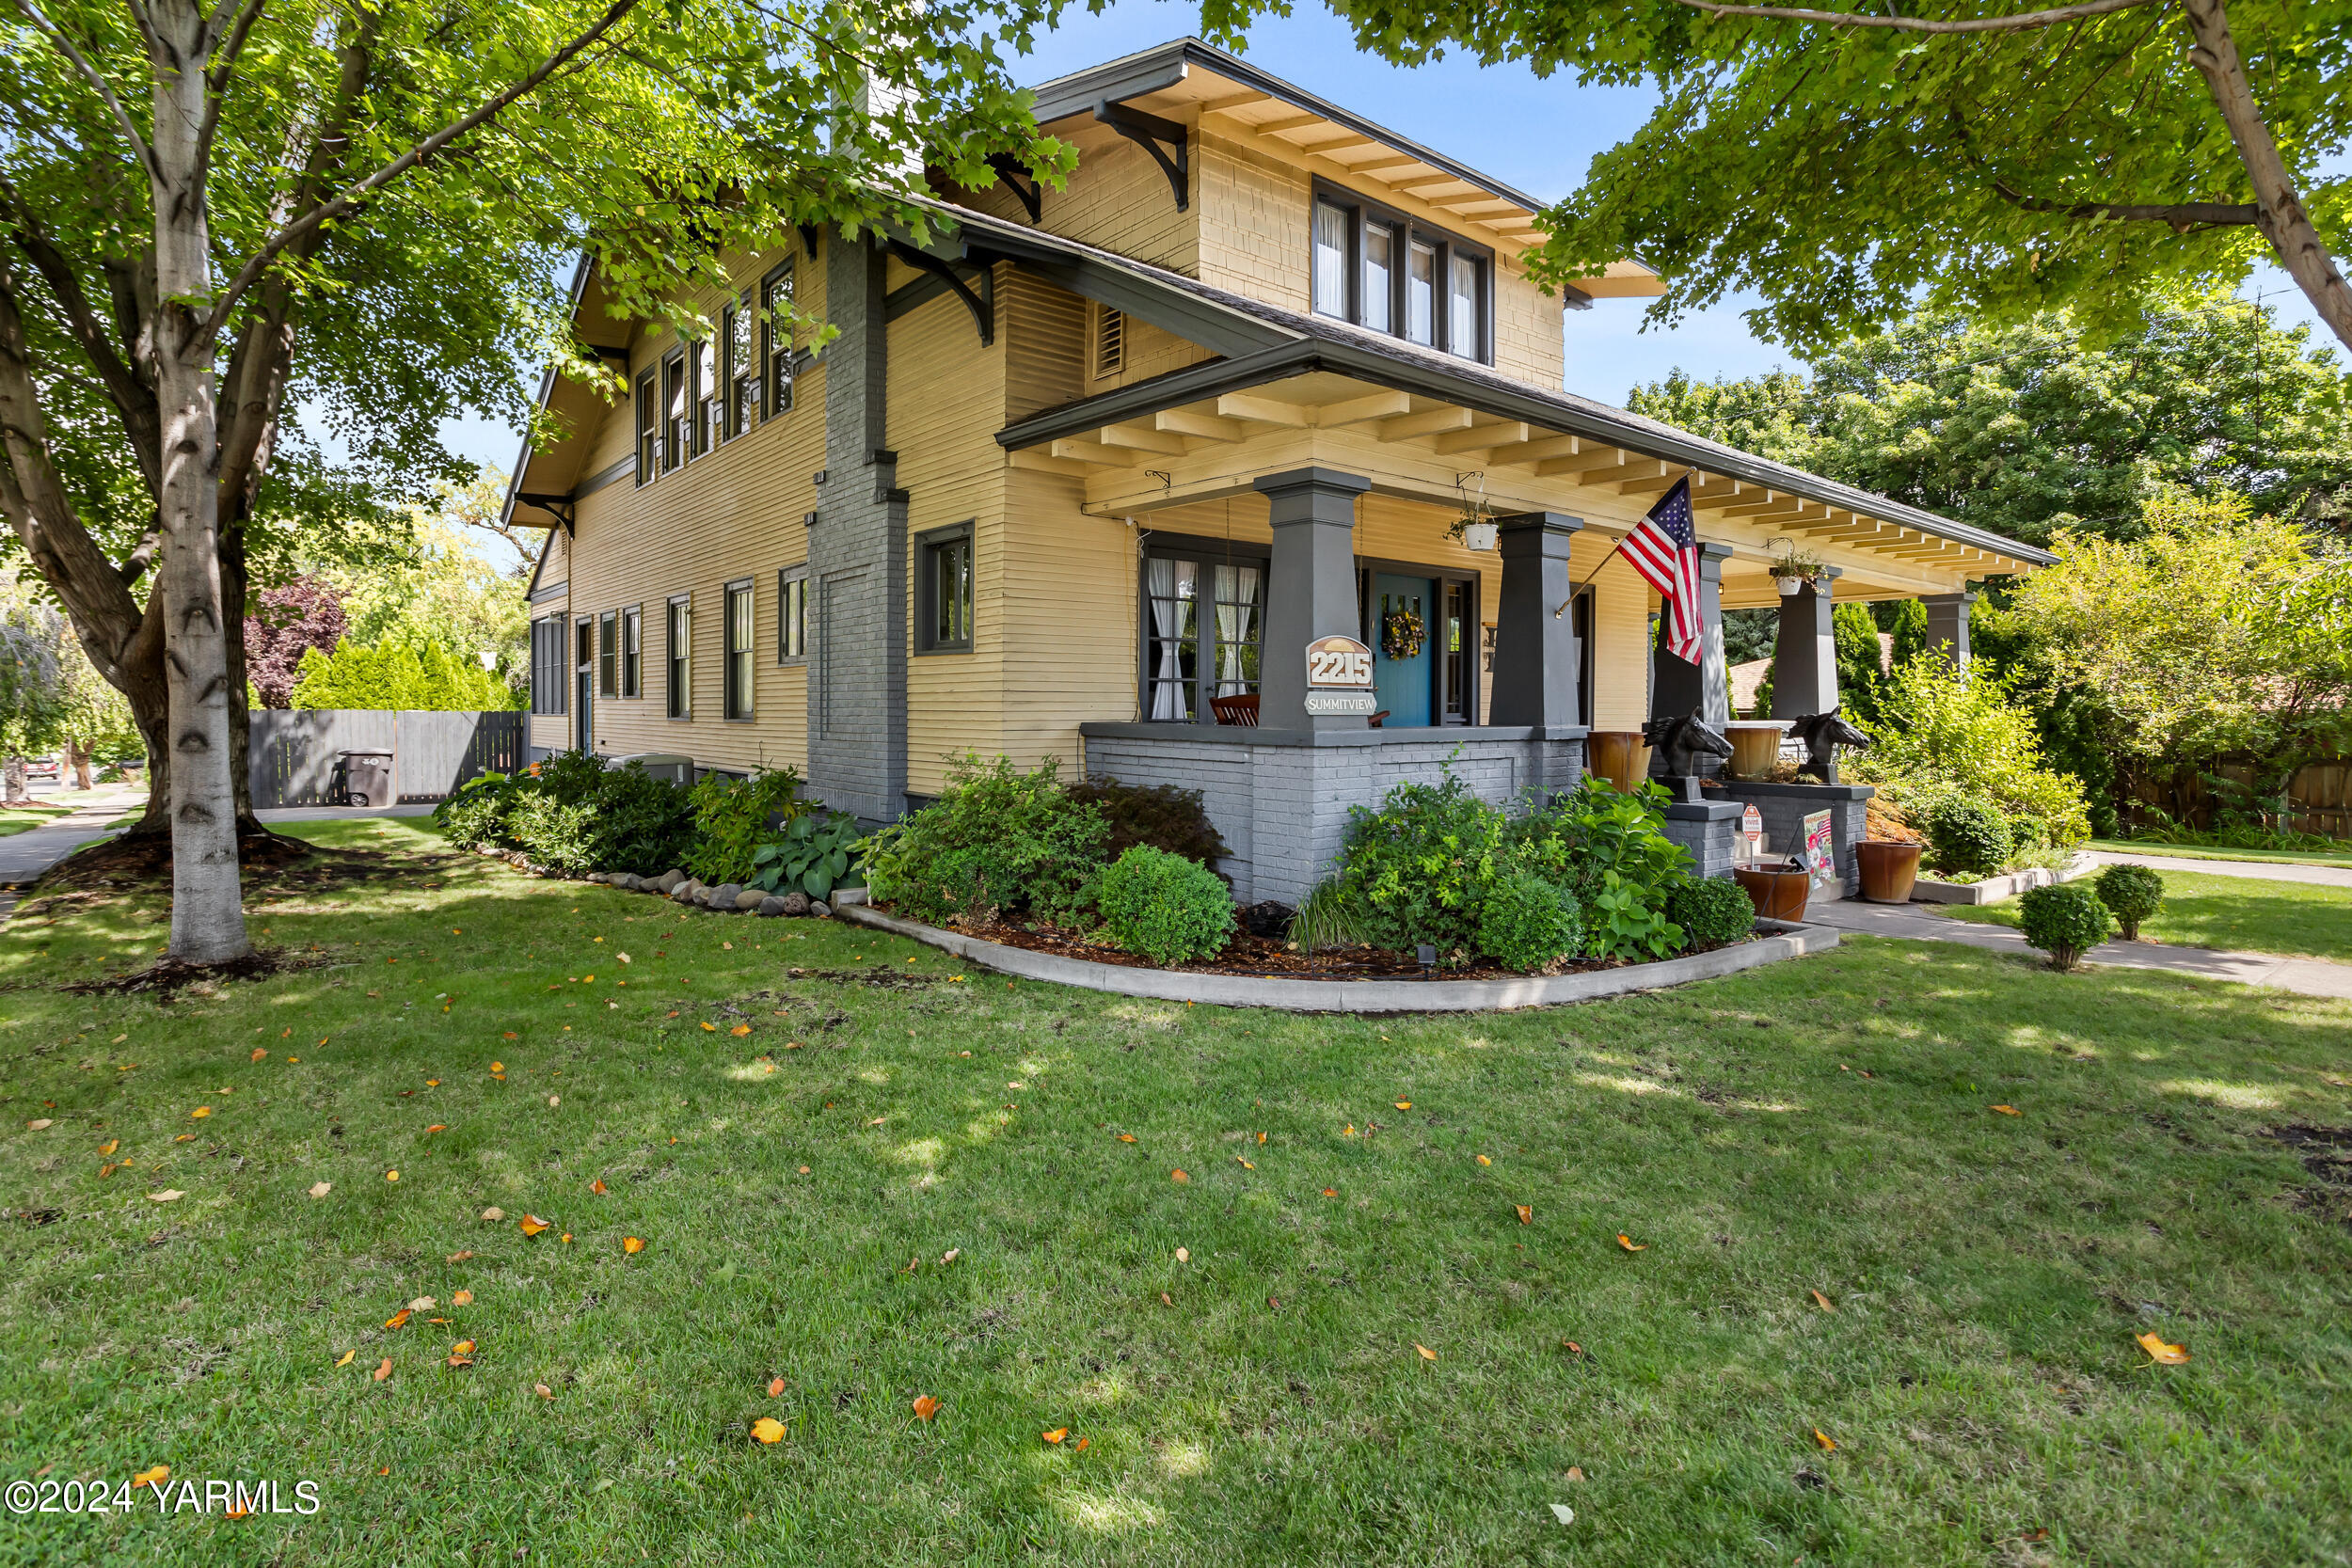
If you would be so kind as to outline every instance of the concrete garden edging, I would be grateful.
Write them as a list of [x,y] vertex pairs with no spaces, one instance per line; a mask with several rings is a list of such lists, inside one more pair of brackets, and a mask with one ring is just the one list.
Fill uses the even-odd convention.
[[1911,901],[1939,904],[1979,905],[2004,901],[2033,888],[2072,881],[2100,869],[2096,861],[2079,852],[2068,865],[2056,871],[2038,867],[1986,879],[1977,883],[1960,883],[1932,879],[1923,873],[1915,879]]
[[1827,926],[1758,922],[1770,933],[1751,942],[1701,954],[1607,970],[1500,980],[1391,980],[1331,981],[1191,973],[1102,963],[997,943],[892,916],[862,903],[837,909],[837,917],[928,943],[1000,974],[1138,998],[1309,1012],[1374,1013],[1506,1010],[1568,1004],[1713,978],[1836,947],[1839,933]]

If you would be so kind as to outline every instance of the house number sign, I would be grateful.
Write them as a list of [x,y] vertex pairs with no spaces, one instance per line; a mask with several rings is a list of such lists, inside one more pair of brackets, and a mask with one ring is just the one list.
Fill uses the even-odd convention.
[[1304,707],[1310,715],[1369,715],[1376,710],[1372,649],[1351,636],[1332,635],[1312,640],[1307,646],[1308,690]]

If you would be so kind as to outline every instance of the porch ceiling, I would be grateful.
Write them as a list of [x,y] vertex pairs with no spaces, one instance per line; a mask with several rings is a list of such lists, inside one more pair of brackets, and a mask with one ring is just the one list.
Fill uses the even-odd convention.
[[[1951,591],[1968,579],[2028,570],[2037,561],[1922,526],[1790,492],[1757,480],[1640,451],[1629,445],[1316,366],[1279,379],[1189,398],[1180,384],[1167,388],[1178,402],[1106,395],[1027,420],[1001,434],[1012,466],[1082,480],[1087,512],[1100,515],[1132,515],[1248,493],[1262,475],[1316,464],[1359,474],[1377,493],[1458,511],[1460,494],[1484,492],[1494,514],[1554,510],[1582,518],[1587,530],[1613,536],[1628,531],[1676,480],[1689,474],[1702,537],[1733,548],[1723,578],[1725,606],[1745,609],[1777,602],[1766,566],[1785,539],[1841,569],[1837,597],[1888,597]],[[1104,404],[1099,423],[1078,418],[1089,404]]]

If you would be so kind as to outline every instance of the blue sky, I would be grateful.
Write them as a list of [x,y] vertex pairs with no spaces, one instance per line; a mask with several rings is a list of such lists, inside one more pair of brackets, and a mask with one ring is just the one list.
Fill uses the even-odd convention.
[[[1293,17],[1266,19],[1254,33],[1246,55],[1252,62],[1545,199],[1556,199],[1577,186],[1594,154],[1623,139],[1644,121],[1657,99],[1648,89],[1581,87],[1562,77],[1541,82],[1521,66],[1485,67],[1459,55],[1406,71],[1359,53],[1345,26],[1309,0]],[[1601,301],[1568,319],[1565,381],[1571,390],[1620,404],[1632,387],[1679,367],[1703,379],[1745,376],[1803,361],[1750,332],[1741,313],[1748,301],[1736,296],[1708,310],[1690,312],[1675,328],[1642,330],[1645,300]],[[1014,69],[1017,80],[1030,85],[1198,31],[1198,8],[1171,0],[1118,0],[1098,16],[1079,11]],[[454,450],[502,471],[515,462],[519,437],[501,423],[471,419],[443,428]],[[2262,268],[2242,292],[2263,291],[2282,325],[2317,323],[2306,301],[2276,268]]]

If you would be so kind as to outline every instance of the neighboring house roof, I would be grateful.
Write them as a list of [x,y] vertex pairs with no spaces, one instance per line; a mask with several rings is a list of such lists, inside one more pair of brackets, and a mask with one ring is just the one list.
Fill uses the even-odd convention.
[[[1511,379],[1491,368],[1327,317],[1307,314],[1218,289],[1164,268],[947,202],[928,202],[963,229],[947,245],[980,259],[1001,257],[1065,277],[1064,286],[1216,350],[1224,356],[1030,415],[997,433],[1006,449],[1029,447],[1169,407],[1320,371],[1440,399],[1502,419],[1525,421],[1895,523],[2036,565],[2051,564],[2057,557],[2017,541],[1724,445],[1593,399]],[[1206,320],[1217,328],[1216,337],[1202,336],[1194,323]]]

